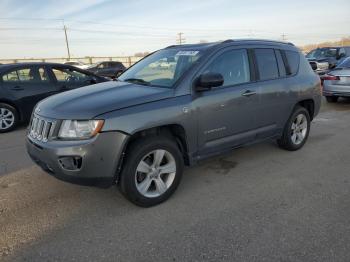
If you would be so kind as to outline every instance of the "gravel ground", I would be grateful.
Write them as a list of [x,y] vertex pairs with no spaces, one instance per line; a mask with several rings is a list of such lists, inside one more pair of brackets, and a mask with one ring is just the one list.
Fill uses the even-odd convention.
[[208,160],[195,167],[186,170],[181,185],[173,197],[161,205],[147,209],[136,207],[123,198],[114,187],[107,190],[73,185],[56,180],[43,172],[31,163],[25,152],[23,143],[25,132],[24,127],[9,134],[0,134],[0,260],[7,261],[237,261],[350,261],[350,158],[349,154],[350,102],[343,101],[335,105],[324,105],[321,113],[313,123],[309,140],[304,148],[297,152],[282,151],[272,142],[242,148],[222,157]]

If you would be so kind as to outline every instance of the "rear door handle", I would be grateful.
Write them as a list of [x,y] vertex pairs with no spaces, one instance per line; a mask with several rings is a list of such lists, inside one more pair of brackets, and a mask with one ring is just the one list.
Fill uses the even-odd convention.
[[10,89],[14,90],[19,91],[21,90],[23,90],[25,89],[19,86],[15,86]]
[[246,91],[242,94],[242,96],[249,97],[257,94],[255,93],[257,92],[248,90]]

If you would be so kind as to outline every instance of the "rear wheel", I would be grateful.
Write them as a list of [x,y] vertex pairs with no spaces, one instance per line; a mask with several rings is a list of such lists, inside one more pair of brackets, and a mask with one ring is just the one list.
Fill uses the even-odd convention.
[[148,207],[156,205],[168,199],[174,193],[180,182],[183,170],[183,160],[182,155],[176,143],[171,138],[155,136],[137,140],[131,144],[127,151],[125,163],[122,170],[120,181],[120,188],[123,194],[131,201],[139,206]]
[[8,104],[0,103],[0,133],[8,132],[14,129],[18,123],[18,115],[16,109],[9,105]]
[[310,119],[309,112],[303,107],[299,106],[295,108],[295,109],[285,126],[282,137],[277,141],[279,146],[284,149],[291,151],[297,150],[303,147],[308,137],[310,129]]
[[338,101],[339,97],[335,96],[326,96],[326,98],[327,102],[332,103],[336,103]]

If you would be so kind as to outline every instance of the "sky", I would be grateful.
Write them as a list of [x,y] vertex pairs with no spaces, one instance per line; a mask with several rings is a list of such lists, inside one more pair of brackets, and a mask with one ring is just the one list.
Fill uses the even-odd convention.
[[66,26],[70,49],[72,57],[97,56],[123,56],[132,55],[137,52],[153,51],[176,43],[177,33],[182,32],[186,43],[197,43],[201,41],[216,41],[239,38],[256,38],[280,40],[284,39],[297,45],[302,45],[338,39],[350,36],[350,0],[344,0],[291,0],[287,1],[257,0],[246,0],[242,1],[228,0],[133,0],[126,1],[108,0],[0,0],[0,59],[27,58],[46,58],[67,57],[67,52],[63,27]]

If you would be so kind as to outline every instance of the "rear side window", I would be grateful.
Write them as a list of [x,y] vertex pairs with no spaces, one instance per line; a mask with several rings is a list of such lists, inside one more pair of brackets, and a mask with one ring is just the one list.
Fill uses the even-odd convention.
[[275,50],[275,54],[277,59],[279,72],[279,76],[282,77],[286,77],[287,74],[286,71],[285,65],[283,60],[282,55],[280,50]]
[[44,68],[22,68],[24,69],[20,69],[13,71],[12,71],[2,76],[2,80],[5,82],[36,82],[49,81],[48,77]]
[[257,65],[259,73],[259,79],[262,80],[266,80],[275,79],[279,77],[279,74],[277,62],[274,50],[272,49],[255,49],[255,53]]
[[289,75],[294,75],[298,72],[299,66],[299,62],[300,58],[299,53],[292,51],[284,51],[286,56],[287,63],[286,67],[288,76]]
[[211,62],[204,72],[206,73],[211,72],[215,73],[219,73],[223,76],[224,80],[223,86],[230,86],[245,83],[250,81],[250,77],[249,62],[247,52],[244,48],[239,50],[233,50],[227,51],[218,56],[213,62]]

